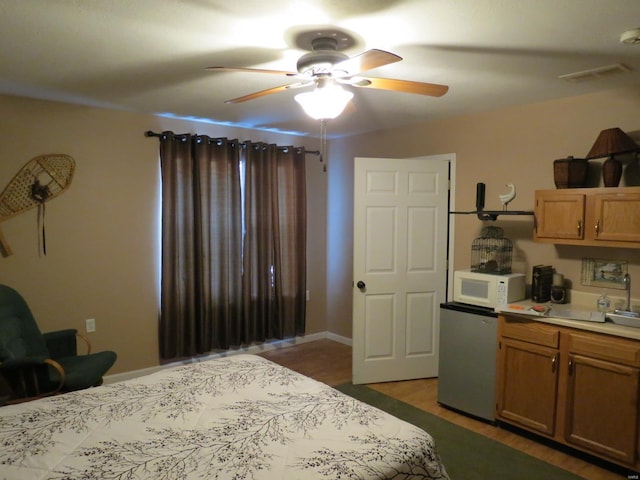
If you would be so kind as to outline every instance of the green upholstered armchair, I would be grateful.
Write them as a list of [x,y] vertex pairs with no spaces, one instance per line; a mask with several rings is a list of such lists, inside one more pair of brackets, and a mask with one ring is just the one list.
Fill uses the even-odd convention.
[[[116,361],[116,353],[109,351],[90,354],[90,346],[87,339],[77,334],[77,330],[70,329],[42,334],[39,329],[32,314],[25,301],[17,291],[5,285],[0,285],[0,374],[4,383],[4,389],[10,390],[2,394],[8,402],[28,400],[57,393],[83,389],[101,384],[103,376]],[[87,355],[78,355],[76,340],[79,336],[87,343],[88,351]]]

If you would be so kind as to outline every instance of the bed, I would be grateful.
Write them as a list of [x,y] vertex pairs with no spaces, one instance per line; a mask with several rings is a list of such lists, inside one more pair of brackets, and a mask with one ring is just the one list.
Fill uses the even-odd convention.
[[0,478],[21,480],[44,479],[279,479],[448,479],[447,473],[439,458],[432,437],[422,430],[314,380],[255,355],[241,354],[166,369],[134,379],[81,391],[0,408]]

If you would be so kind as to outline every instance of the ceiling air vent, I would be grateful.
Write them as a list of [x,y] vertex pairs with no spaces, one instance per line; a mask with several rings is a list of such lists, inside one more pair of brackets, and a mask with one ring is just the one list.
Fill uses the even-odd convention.
[[607,76],[624,73],[628,73],[632,70],[624,64],[614,64],[595,68],[588,70],[577,72],[561,75],[557,78],[570,82],[579,82],[597,79]]

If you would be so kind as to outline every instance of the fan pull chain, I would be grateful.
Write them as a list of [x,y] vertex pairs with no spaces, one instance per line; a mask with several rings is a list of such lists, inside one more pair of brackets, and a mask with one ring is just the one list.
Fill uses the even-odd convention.
[[320,122],[321,127],[320,128],[320,160],[323,164],[323,172],[327,172],[327,168],[325,158],[327,150],[327,140],[326,119],[321,119]]

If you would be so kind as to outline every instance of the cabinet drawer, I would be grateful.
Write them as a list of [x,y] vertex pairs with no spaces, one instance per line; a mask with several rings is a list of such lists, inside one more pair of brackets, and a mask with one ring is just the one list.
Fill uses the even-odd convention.
[[626,365],[640,367],[640,342],[615,337],[597,336],[591,335],[584,333],[569,333],[569,352],[584,355],[591,357],[614,362]]
[[536,322],[523,321],[509,318],[503,318],[502,332],[502,336],[553,348],[558,348],[560,334],[558,330],[552,327]]

